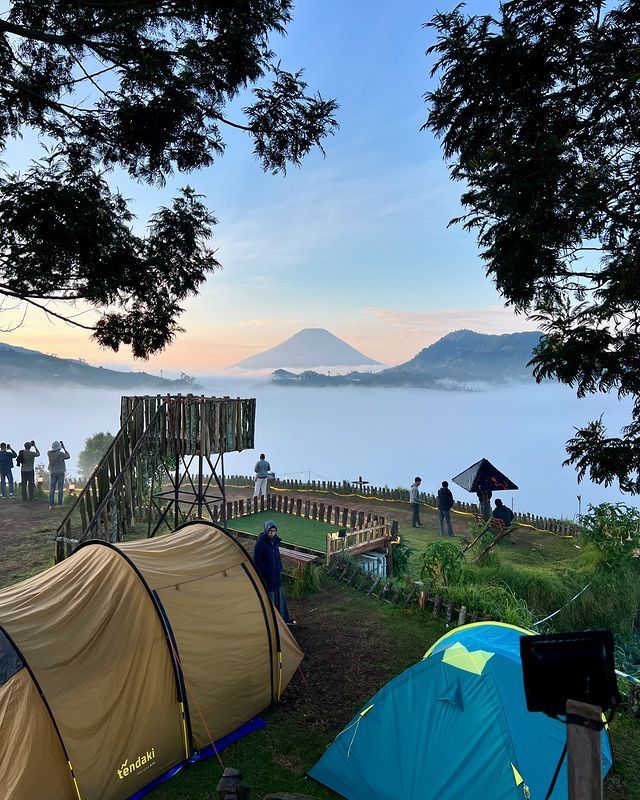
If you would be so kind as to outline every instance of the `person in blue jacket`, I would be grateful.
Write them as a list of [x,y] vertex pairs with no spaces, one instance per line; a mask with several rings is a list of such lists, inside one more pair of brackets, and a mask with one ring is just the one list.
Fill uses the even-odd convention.
[[271,601],[287,624],[295,624],[295,620],[290,617],[282,582],[282,564],[279,549],[280,539],[277,534],[277,525],[272,521],[267,521],[264,525],[264,530],[257,540],[254,549],[254,561],[265,585]]
[[9,497],[14,497],[14,482],[12,473],[13,463],[13,459],[17,458],[17,454],[12,448],[10,444],[3,442],[0,445],[0,490],[2,497],[6,497],[6,484],[8,481]]

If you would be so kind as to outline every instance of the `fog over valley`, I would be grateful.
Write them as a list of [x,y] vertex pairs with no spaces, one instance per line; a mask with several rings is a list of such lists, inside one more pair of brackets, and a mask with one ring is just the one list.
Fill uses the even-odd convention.
[[[344,480],[363,478],[373,485],[408,486],[416,475],[423,477],[423,490],[430,492],[481,458],[488,458],[520,487],[519,491],[501,493],[505,503],[520,511],[572,519],[578,511],[577,495],[581,494],[583,512],[589,503],[624,501],[634,506],[636,502],[613,487],[594,486],[586,480],[578,485],[574,468],[561,466],[565,456],[564,443],[572,434],[574,428],[603,414],[610,433],[615,435],[628,420],[629,404],[612,395],[594,395],[579,401],[570,389],[555,384],[527,385],[476,392],[347,387],[319,389],[275,386],[264,381],[225,375],[200,379],[205,386],[204,395],[257,397],[256,450],[228,454],[225,458],[225,473],[251,474],[258,454],[264,451],[278,477]],[[121,391],[38,385],[0,391],[2,418],[0,438],[18,450],[26,440],[35,439],[43,456],[38,462],[46,463],[46,451],[54,439],[62,439],[71,453],[68,475],[77,475],[77,456],[88,436],[99,431],[118,432]],[[452,486],[456,500],[473,501],[474,497],[458,487]]]

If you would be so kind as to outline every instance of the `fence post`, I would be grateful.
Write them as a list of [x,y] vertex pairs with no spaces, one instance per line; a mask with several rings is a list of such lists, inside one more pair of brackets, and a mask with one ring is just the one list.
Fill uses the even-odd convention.
[[434,618],[439,616],[442,604],[442,597],[438,595],[438,596],[435,597],[433,613]]

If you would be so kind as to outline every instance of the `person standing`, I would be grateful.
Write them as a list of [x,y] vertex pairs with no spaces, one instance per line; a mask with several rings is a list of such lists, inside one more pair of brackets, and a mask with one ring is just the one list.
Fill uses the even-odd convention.
[[412,513],[412,528],[418,528],[422,527],[420,516],[420,505],[419,488],[422,482],[420,477],[416,477],[410,488],[409,497]]
[[48,452],[50,480],[49,508],[52,509],[54,505],[56,487],[58,492],[58,505],[62,505],[63,499],[63,491],[66,468],[65,462],[70,456],[62,441],[53,441],[51,448]]
[[277,534],[276,523],[270,520],[265,523],[263,532],[257,540],[254,549],[254,561],[265,585],[270,599],[272,603],[287,624],[296,624],[289,614],[281,577],[282,565],[279,549],[280,539]]
[[488,521],[492,515],[491,508],[490,500],[492,496],[492,492],[489,490],[477,492],[477,496],[479,501],[479,508],[480,514],[484,519]]
[[35,500],[34,460],[41,455],[34,441],[24,442],[24,448],[19,452],[16,464],[21,467],[21,494],[23,502]]
[[454,500],[447,481],[443,481],[437,495],[437,504],[439,516],[439,533],[445,536],[444,527],[446,521],[447,529],[447,536],[453,537],[453,533],[451,521],[451,510],[454,504]]
[[256,477],[253,497],[267,496],[269,474],[271,470],[270,463],[266,460],[264,452],[262,453],[254,469]]
[[0,445],[0,492],[2,497],[6,497],[6,485],[8,482],[9,493],[9,497],[14,497],[14,482],[12,473],[13,465],[13,459],[17,457],[16,453],[12,448],[10,444],[2,442]]

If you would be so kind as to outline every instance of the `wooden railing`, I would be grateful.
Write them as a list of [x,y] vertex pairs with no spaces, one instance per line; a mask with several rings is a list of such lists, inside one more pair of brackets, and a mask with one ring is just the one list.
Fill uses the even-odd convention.
[[327,534],[326,565],[331,563],[332,557],[345,555],[352,556],[378,548],[382,548],[387,545],[391,537],[391,524],[383,522],[370,527],[348,532],[342,537],[339,533]]
[[[409,489],[373,486],[369,485],[357,487],[346,481],[305,481],[275,478],[270,480],[269,484],[272,489],[293,492],[321,492],[389,502],[409,502]],[[516,522],[561,535],[578,536],[581,527],[575,522],[542,516],[516,510],[514,513]],[[463,514],[478,514],[478,503],[454,501],[453,510]],[[253,485],[254,478],[242,475],[226,475],[227,486],[238,486]],[[423,491],[420,495],[421,502],[433,507],[437,507],[437,496]]]
[[[266,511],[275,511],[335,525],[336,530],[326,534],[326,546],[324,551],[316,550],[289,542],[282,542],[288,547],[320,555],[327,565],[338,555],[353,556],[376,549],[388,548],[390,539],[397,534],[398,525],[396,521],[389,521],[383,516],[362,511],[279,494],[270,494],[266,497],[242,499],[227,502],[226,519],[231,522],[227,524],[235,533],[256,538],[237,529],[233,524],[233,520],[249,515]],[[214,522],[221,518],[221,511],[219,507],[214,514]],[[390,569],[391,561],[389,551],[387,562]],[[346,530],[345,536],[340,536],[339,530]]]

